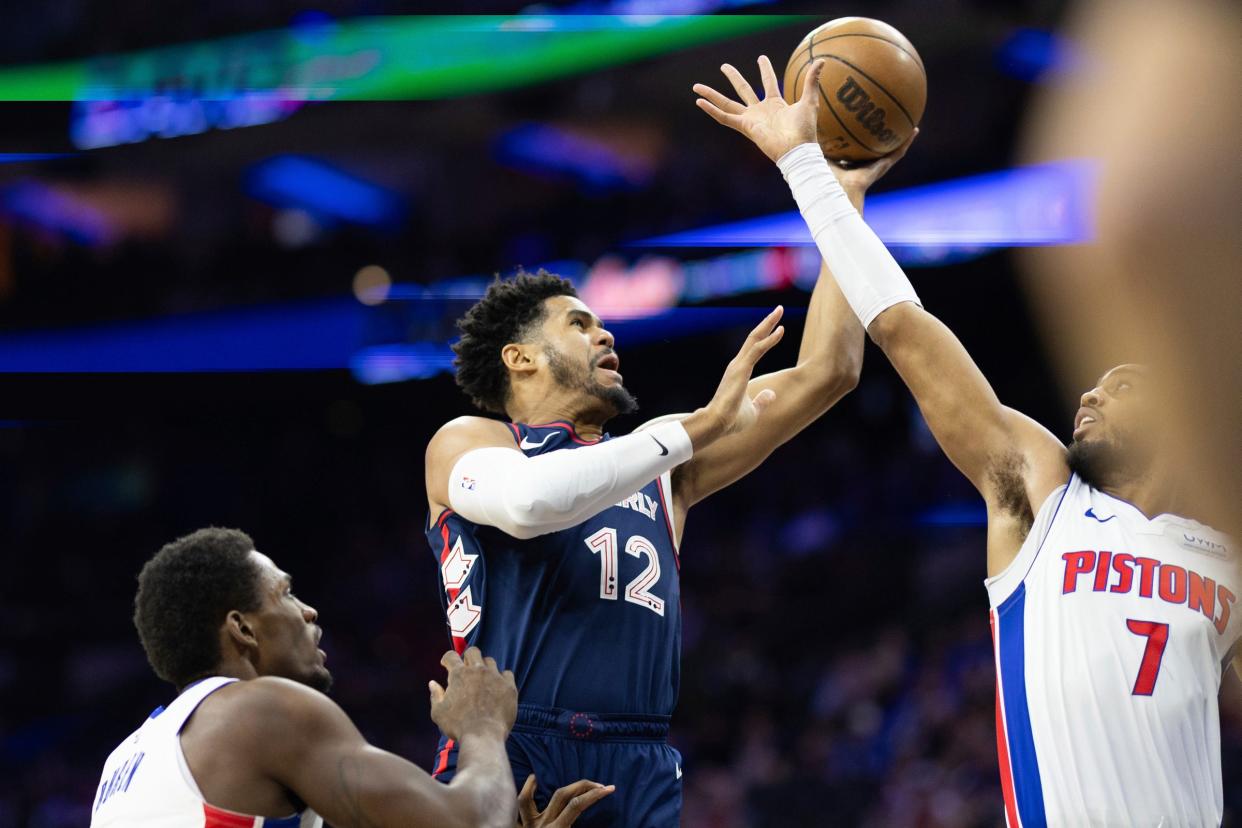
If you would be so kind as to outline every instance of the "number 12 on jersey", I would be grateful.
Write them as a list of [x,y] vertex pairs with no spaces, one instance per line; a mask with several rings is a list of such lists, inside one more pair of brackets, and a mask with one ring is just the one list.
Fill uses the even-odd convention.
[[[648,561],[646,568],[626,585],[624,593],[625,600],[651,610],[663,618],[665,610],[665,601],[649,591],[660,579],[660,567],[658,553],[653,543],[641,535],[633,535],[626,541],[624,549],[628,555],[638,558],[646,556]],[[600,559],[600,598],[604,600],[618,600],[618,534],[615,528],[605,527],[592,534],[584,541],[593,554],[597,554]]]
[[1158,675],[1163,655],[1169,636],[1169,625],[1165,623],[1127,619],[1127,628],[1133,634],[1146,637],[1147,641],[1138,675],[1132,691],[1132,695],[1152,696]]

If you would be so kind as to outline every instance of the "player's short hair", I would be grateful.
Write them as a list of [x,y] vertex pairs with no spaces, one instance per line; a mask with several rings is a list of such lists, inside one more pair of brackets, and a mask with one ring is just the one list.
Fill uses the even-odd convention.
[[234,610],[246,612],[257,610],[262,600],[259,582],[260,570],[249,553],[256,548],[250,537],[240,530],[211,527],[199,530],[166,544],[143,567],[138,576],[138,589],[135,599],[134,623],[150,664],[158,676],[180,688],[194,680],[211,674],[221,659],[219,631],[228,613]]
[[500,355],[504,345],[526,341],[532,329],[544,320],[544,300],[556,296],[578,296],[572,282],[541,269],[532,274],[523,270],[511,277],[494,279],[483,297],[471,307],[456,323],[462,337],[452,346],[455,353],[456,381],[476,406],[488,412],[503,414],[510,387],[509,375]]

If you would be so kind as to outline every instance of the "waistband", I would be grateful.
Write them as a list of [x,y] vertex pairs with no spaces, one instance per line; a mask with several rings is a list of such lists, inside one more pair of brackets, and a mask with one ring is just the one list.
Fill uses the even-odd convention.
[[538,733],[586,741],[637,741],[666,742],[668,737],[670,717],[661,715],[612,715],[545,707],[527,704],[519,704],[514,731]]

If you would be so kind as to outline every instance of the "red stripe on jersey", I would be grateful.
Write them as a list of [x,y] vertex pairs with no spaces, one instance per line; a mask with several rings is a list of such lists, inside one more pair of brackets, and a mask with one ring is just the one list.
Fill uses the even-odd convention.
[[521,444],[521,436],[519,427],[515,423],[510,422],[508,424],[514,435],[515,443],[516,441],[520,447]]
[[[440,554],[440,561],[442,565],[447,559],[451,553],[450,534],[450,529],[447,523],[441,524],[441,535],[443,542],[442,550]],[[459,655],[463,654],[468,645],[465,639],[455,636],[451,636],[453,648]],[[457,589],[450,589],[446,587],[446,593],[450,604],[456,599],[460,591]]]
[[[1012,768],[1008,752],[1008,740],[1004,720],[1000,682],[1000,675],[998,669],[995,709],[998,759],[1007,824],[1011,828],[1018,828],[1021,824],[1018,817]],[[989,612],[989,623],[995,652],[996,646],[995,612]]]
[[204,802],[204,828],[253,828],[255,824],[255,817],[243,815],[216,808]]
[[674,552],[675,563],[677,567],[678,572],[680,572],[680,564],[678,544],[675,535],[671,520],[672,499],[668,497],[663,488],[661,476],[655,480],[663,507],[664,520]]
[[433,777],[438,775],[447,769],[449,755],[454,746],[454,740],[448,739],[438,755],[435,767],[432,773]]
[[436,520],[435,525],[442,526],[449,516],[455,513],[452,509],[445,509]]

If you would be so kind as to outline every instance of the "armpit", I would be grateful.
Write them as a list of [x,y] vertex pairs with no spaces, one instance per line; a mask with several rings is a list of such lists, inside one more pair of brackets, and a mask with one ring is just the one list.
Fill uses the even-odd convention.
[[1028,465],[1026,460],[1017,452],[1011,452],[999,460],[990,471],[989,478],[994,506],[1004,513],[1018,519],[1023,540],[1033,524],[1034,515],[1026,489],[1025,480]]

